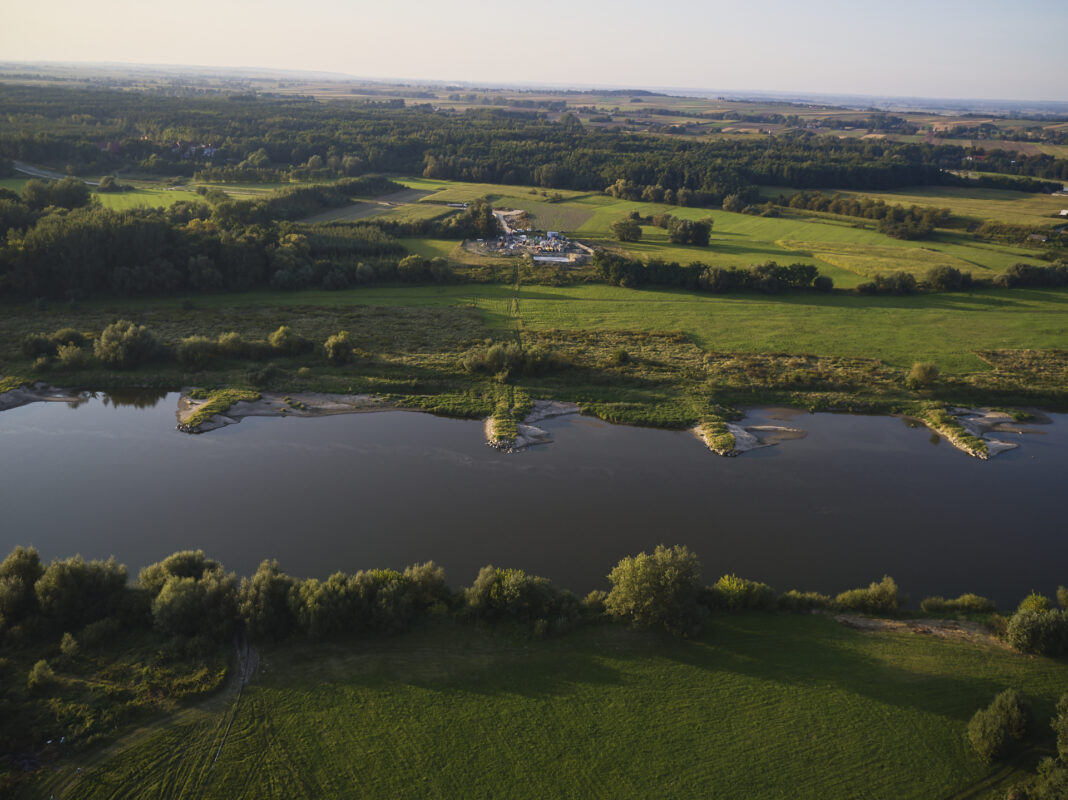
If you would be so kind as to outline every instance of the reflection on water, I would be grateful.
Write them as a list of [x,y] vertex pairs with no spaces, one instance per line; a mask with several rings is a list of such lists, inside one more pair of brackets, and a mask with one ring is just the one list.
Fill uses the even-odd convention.
[[[1044,436],[998,432],[1022,447],[984,463],[949,447],[932,447],[928,429],[908,427],[895,418],[791,412],[785,424],[806,430],[809,436],[730,459],[716,458],[687,433],[622,427],[573,416],[544,422],[557,441],[518,455],[504,455],[482,444],[482,423],[395,412],[303,419],[254,418],[200,437],[174,431],[177,394],[148,396],[90,397],[77,414],[65,414],[56,403],[38,403],[0,414],[0,505],[4,510],[0,551],[21,544],[37,545],[44,557],[116,555],[132,572],[179,549],[202,548],[241,574],[250,574],[262,558],[277,558],[289,573],[306,576],[433,560],[444,566],[454,587],[470,582],[484,563],[521,567],[580,592],[606,586],[606,574],[620,557],[663,544],[685,543],[701,556],[709,581],[728,571],[768,582],[780,590],[795,588],[833,592],[892,574],[916,602],[927,594],[979,592],[1008,607],[1033,588],[1050,593],[1065,579],[1068,545],[1059,497],[1068,466],[1068,415],[1055,415]],[[752,413],[750,424],[784,424],[782,409]]]
[[105,406],[110,405],[115,408],[125,408],[146,409],[153,408],[168,396],[169,392],[165,389],[130,388],[128,389],[113,389],[106,392],[93,393],[94,397],[99,397]]

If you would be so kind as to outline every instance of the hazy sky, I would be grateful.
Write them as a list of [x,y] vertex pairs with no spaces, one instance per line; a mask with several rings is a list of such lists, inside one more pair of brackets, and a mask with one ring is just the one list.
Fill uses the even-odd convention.
[[325,70],[366,77],[432,78],[444,80],[798,91],[939,97],[1068,100],[1068,0],[877,0],[673,0],[545,0],[515,3],[474,0],[253,0],[183,0],[174,4],[148,0],[21,0],[7,4],[0,34],[0,60],[108,61]]

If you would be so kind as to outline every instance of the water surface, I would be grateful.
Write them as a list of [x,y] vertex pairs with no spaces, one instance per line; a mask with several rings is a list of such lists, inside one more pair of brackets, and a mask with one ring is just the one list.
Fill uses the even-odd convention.
[[1024,446],[982,463],[897,418],[800,413],[784,423],[775,411],[754,412],[754,423],[789,424],[809,431],[807,438],[728,459],[715,457],[688,433],[624,427],[575,416],[544,422],[557,441],[517,455],[501,454],[482,443],[482,424],[400,411],[306,419],[253,418],[202,436],[174,431],[177,394],[152,404],[95,397],[74,410],[61,403],[38,403],[0,414],[0,551],[18,544],[35,544],[46,559],[80,553],[88,558],[114,555],[135,571],[179,549],[201,548],[240,574],[250,574],[262,558],[277,558],[289,573],[307,577],[433,560],[444,566],[452,586],[470,583],[482,564],[521,567],[581,593],[608,585],[605,576],[619,558],[663,543],[688,545],[700,555],[710,581],[729,571],[776,586],[835,592],[891,574],[915,600],[932,593],[979,592],[1009,606],[1033,588],[1049,593],[1068,580],[1068,542],[1061,493],[1068,470],[1068,415],[1057,415],[1036,434],[1003,436]]

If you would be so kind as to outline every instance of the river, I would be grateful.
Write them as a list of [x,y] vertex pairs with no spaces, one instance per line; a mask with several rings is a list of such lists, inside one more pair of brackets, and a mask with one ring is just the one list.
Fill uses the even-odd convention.
[[175,431],[176,393],[135,403],[99,394],[74,409],[62,403],[37,403],[0,413],[0,549],[4,554],[17,544],[35,545],[46,559],[79,553],[87,558],[116,557],[135,571],[179,549],[200,548],[240,574],[250,574],[263,558],[275,558],[290,575],[317,576],[433,560],[445,567],[451,586],[468,585],[483,564],[524,568],[580,593],[608,586],[606,575],[619,558],[662,544],[686,544],[700,555],[709,582],[729,571],[776,587],[837,592],[891,574],[916,603],[928,594],[982,593],[1009,608],[1033,588],[1048,594],[1068,581],[1068,540],[1062,494],[1068,471],[1068,415],[1051,415],[1052,424],[1030,426],[1035,433],[999,436],[1022,446],[987,462],[975,460],[900,418],[754,411],[751,421],[802,427],[809,436],[730,459],[715,457],[688,433],[616,426],[573,415],[541,423],[556,441],[518,454],[502,454],[483,444],[481,423],[396,411],[305,419],[255,418],[201,436]]

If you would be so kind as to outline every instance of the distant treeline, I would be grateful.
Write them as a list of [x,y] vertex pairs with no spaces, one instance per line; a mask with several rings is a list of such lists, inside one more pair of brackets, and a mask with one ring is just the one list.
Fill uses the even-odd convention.
[[747,267],[718,267],[696,262],[687,265],[655,259],[647,261],[623,257],[600,249],[594,255],[592,264],[599,277],[611,284],[631,288],[646,286],[676,287],[718,293],[737,291],[757,291],[771,294],[787,291],[809,290],[828,291],[833,288],[832,278],[820,276],[815,265],[798,263],[789,265],[779,265],[773,262]]
[[946,171],[969,168],[1060,180],[1068,171],[1068,161],[1045,156],[1004,158],[995,153],[980,162],[966,162],[970,148],[827,136],[796,129],[768,138],[695,141],[586,128],[571,112],[554,121],[541,112],[478,108],[459,113],[426,105],[403,107],[316,101],[310,98],[220,94],[178,97],[155,92],[0,85],[0,107],[8,123],[0,134],[0,157],[72,168],[77,173],[109,174],[126,167],[162,175],[183,175],[223,181],[316,180],[375,172],[423,175],[436,178],[600,191],[622,179],[641,187],[693,193],[717,203],[728,194],[748,195],[760,184],[798,188],[887,189],[911,185],[955,183],[960,180]]
[[905,239],[921,239],[931,235],[936,227],[944,226],[950,222],[951,211],[946,208],[939,209],[930,207],[889,205],[882,200],[860,197],[848,197],[841,195],[828,196],[820,192],[800,192],[788,198],[780,196],[777,204],[796,209],[803,209],[875,220],[879,222],[877,230],[894,238]]
[[345,179],[331,185],[287,188],[255,200],[237,200],[216,189],[204,191],[204,201],[177,203],[165,209],[109,210],[91,202],[91,194],[82,182],[72,178],[57,182],[29,181],[20,195],[0,188],[0,292],[39,298],[83,298],[102,292],[124,295],[169,294],[181,291],[242,291],[261,286],[292,290],[317,286],[334,290],[376,281],[407,280],[420,271],[398,269],[407,252],[395,235],[425,235],[461,239],[492,235],[497,227],[490,207],[483,201],[472,202],[467,209],[441,219],[410,223],[369,221],[358,224],[295,225],[289,221],[352,202],[351,197],[379,194],[403,187],[381,178]]

